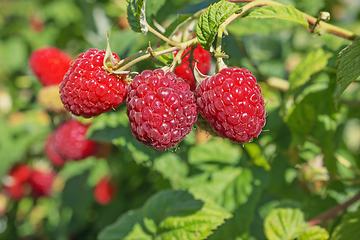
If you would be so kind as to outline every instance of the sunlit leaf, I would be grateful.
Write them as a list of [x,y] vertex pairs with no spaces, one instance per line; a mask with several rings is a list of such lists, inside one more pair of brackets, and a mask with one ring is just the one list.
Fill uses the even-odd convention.
[[185,191],[164,190],[149,198],[142,208],[138,210],[129,212],[120,217],[118,221],[102,230],[97,238],[101,240],[105,239],[109,240],[113,239],[135,239],[134,237],[129,238],[129,235],[136,233],[136,236],[141,236],[141,239],[148,239],[147,235],[153,239],[159,240],[172,239],[203,239],[210,235],[212,230],[223,223],[224,219],[231,217],[229,213],[218,205],[214,203],[197,200],[190,194]]
[[211,45],[214,40],[219,27],[229,16],[240,8],[234,3],[229,2],[224,0],[222,0],[209,6],[206,10],[201,16],[197,24],[196,32],[200,45],[206,50],[210,50]]
[[337,61],[337,82],[339,88],[335,97],[335,101],[337,102],[341,95],[350,84],[358,79],[360,75],[360,38],[356,38],[353,42],[340,52]]
[[308,22],[302,13],[292,6],[276,5],[272,5],[268,6],[265,6],[253,11],[249,14],[248,18],[259,18],[263,19],[268,18],[276,18],[301,24],[306,27],[308,27]]
[[306,223],[304,219],[304,215],[302,211],[298,209],[286,208],[278,208],[272,210],[266,218],[264,224],[264,229],[267,239],[272,240],[298,239],[306,240],[315,239],[323,240],[328,239],[329,235],[326,230],[317,226],[311,227]]
[[320,49],[309,52],[305,58],[300,63],[291,73],[289,77],[290,87],[291,91],[306,83],[314,73],[318,72],[322,70],[326,67],[327,64],[329,59],[332,55],[331,53],[326,53],[324,50],[320,48]]

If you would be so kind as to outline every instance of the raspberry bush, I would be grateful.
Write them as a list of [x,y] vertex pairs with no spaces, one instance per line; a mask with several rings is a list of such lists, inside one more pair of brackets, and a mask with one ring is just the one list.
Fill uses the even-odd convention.
[[5,1],[0,8],[0,173],[0,239],[211,239],[306,239],[359,239],[360,230],[356,225],[359,217],[360,141],[360,56],[360,6],[356,0],[278,1],[262,0],[173,1],[169,0],[35,1]]

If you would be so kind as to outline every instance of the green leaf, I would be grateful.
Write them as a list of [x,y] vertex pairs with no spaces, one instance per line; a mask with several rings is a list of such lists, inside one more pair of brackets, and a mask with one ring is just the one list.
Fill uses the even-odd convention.
[[266,237],[271,240],[282,239],[293,239],[297,238],[302,231],[307,227],[307,225],[304,220],[304,216],[302,212],[298,209],[273,209],[266,218],[264,224],[264,229]]
[[105,240],[117,239],[132,240],[149,240],[153,239],[151,235],[147,234],[144,230],[144,225],[140,224],[143,218],[144,218],[142,208],[134,211],[130,211],[124,214],[114,223],[108,226],[99,233],[98,238],[100,240],[104,239]]
[[294,22],[301,24],[306,27],[308,27],[308,22],[301,12],[292,6],[276,5],[273,5],[269,6],[265,6],[251,12],[247,17],[250,18],[259,18],[263,19],[268,18],[275,18],[284,20]]
[[189,150],[188,154],[189,164],[198,164],[208,162],[215,162],[229,164],[235,164],[239,162],[241,155],[241,151],[239,146],[233,144],[228,141],[224,141],[223,139],[219,139],[215,138],[203,144],[196,145]]
[[[204,202],[200,200],[196,200],[192,195],[185,191],[166,190],[156,194],[147,200],[147,201],[141,209],[129,212],[120,217],[119,220],[103,229],[98,236],[98,240],[125,239],[154,239],[158,240],[169,239],[203,239],[210,235],[212,230],[223,223],[224,219],[231,217],[229,213],[217,204],[210,202]],[[134,237],[136,233],[137,238]]]
[[11,126],[6,120],[1,117],[0,120],[0,154],[1,158],[0,165],[0,179],[4,176],[15,163],[22,161],[29,159],[28,158],[27,154],[32,146],[36,143],[41,143],[42,147],[45,138],[49,131],[49,129],[38,123],[32,118],[36,118],[35,113],[31,111],[23,115],[26,120],[27,121],[18,126]]
[[206,10],[201,16],[197,24],[196,32],[198,40],[200,44],[204,49],[209,51],[211,45],[214,40],[219,27],[228,17],[240,8],[234,3],[229,2],[224,0],[221,1],[209,6]]
[[259,167],[255,166],[250,168],[244,168],[237,180],[237,188],[235,189],[237,201],[237,205],[232,218],[228,220],[215,231],[214,234],[208,238],[212,240],[225,239],[241,239],[248,239],[250,228],[253,223],[254,217],[258,211],[256,209],[259,203],[260,198],[264,189],[267,185],[269,178],[269,172]]
[[129,24],[133,31],[137,32],[141,32],[146,35],[148,31],[145,13],[145,4],[146,0],[127,0],[127,19]]
[[329,234],[325,229],[320,227],[321,226],[313,226],[311,227],[306,229],[305,231],[301,232],[298,239],[301,240],[325,240],[329,239]]
[[311,76],[312,75],[324,69],[326,66],[330,57],[333,56],[331,55],[333,54],[324,52],[324,50],[320,48],[320,49],[309,52],[305,58],[300,63],[291,73],[289,77],[290,87],[291,91],[299,87],[309,81]]
[[246,149],[250,157],[255,164],[256,165],[262,167],[264,167],[265,170],[270,170],[271,168],[265,157],[262,153],[260,148],[259,145],[258,145],[254,143],[247,143],[245,146]]
[[342,239],[351,240],[355,240],[360,239],[360,232],[359,228],[360,222],[360,207],[356,212],[350,213],[346,213],[343,217],[340,224],[335,228],[330,239],[331,240],[344,240]]
[[356,38],[354,41],[340,52],[337,61],[337,83],[339,88],[336,94],[335,99],[336,103],[338,101],[341,95],[350,84],[358,79],[360,75],[360,38]]
[[316,239],[323,240],[328,239],[329,235],[326,230],[317,226],[311,227],[306,223],[304,219],[304,215],[302,211],[298,209],[286,208],[278,208],[272,210],[266,218],[264,224],[264,231],[267,239],[272,240],[283,240],[292,239],[311,240]]
[[260,19],[250,18],[238,18],[226,27],[227,31],[231,34],[232,34],[236,35],[239,39],[243,36],[252,35],[256,34],[257,35],[268,35],[273,32],[280,32],[280,31],[292,28],[297,24],[292,22],[287,21],[283,21],[278,19],[275,19],[271,21],[265,21]]
[[178,154],[172,153],[166,153],[154,159],[154,169],[161,173],[163,177],[169,179],[171,183],[174,188],[177,188],[179,184],[177,183],[180,181],[185,177],[187,176],[189,169],[188,165],[183,161],[181,159]]
[[312,129],[314,121],[316,116],[316,112],[313,106],[309,104],[305,103],[300,103],[298,104],[293,106],[294,108],[293,110],[285,120],[292,130],[302,136],[307,136],[310,132]]

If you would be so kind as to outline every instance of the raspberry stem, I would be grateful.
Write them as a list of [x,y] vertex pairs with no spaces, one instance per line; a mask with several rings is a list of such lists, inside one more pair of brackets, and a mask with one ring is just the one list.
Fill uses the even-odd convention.
[[181,50],[180,49],[180,47],[173,47],[160,51],[148,53],[135,59],[124,65],[120,68],[117,70],[122,71],[124,71],[129,68],[133,65],[139,62],[152,57],[155,57],[166,54],[172,52]]
[[172,46],[177,47],[179,46],[179,43],[177,43],[166,37],[154,29],[148,24],[147,23],[148,30],[156,36],[163,40],[164,41],[168,43]]
[[[300,11],[307,20],[308,22],[312,27],[316,25],[321,26],[322,31],[328,33],[341,37],[346,39],[353,40],[358,36],[352,32],[347,30],[330,24],[323,21],[317,21],[317,18],[311,16],[305,13]],[[269,0],[230,0],[228,1],[235,2],[250,2],[241,8],[242,12],[237,14],[237,13],[233,14],[223,23],[226,27],[229,24],[244,13],[253,8],[256,7],[275,5],[279,5],[283,6],[283,4]],[[312,28],[307,28],[308,32],[312,32]]]

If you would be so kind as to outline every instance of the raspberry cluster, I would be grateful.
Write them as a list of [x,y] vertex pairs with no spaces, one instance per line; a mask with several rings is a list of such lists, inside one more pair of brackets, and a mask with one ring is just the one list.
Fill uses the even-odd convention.
[[[80,54],[70,67],[63,80],[60,85],[60,97],[66,109],[76,116],[81,116],[87,118],[93,117],[109,111],[124,102],[126,98],[126,90],[127,84],[123,81],[115,76],[110,74],[104,70],[103,65],[106,50],[90,49],[83,53]],[[113,52],[113,57],[119,62],[119,57]]]
[[[174,73],[170,72],[165,73],[162,69],[146,70],[136,75],[129,85],[123,81],[121,75],[117,75],[114,67],[122,63],[116,54],[110,52],[108,47],[107,51],[94,49],[90,49],[86,52],[79,55],[66,74],[63,81],[60,85],[60,98],[66,109],[75,115],[87,118],[94,117],[111,110],[126,100],[127,112],[131,130],[136,139],[146,145],[162,151],[172,147],[184,139],[186,135],[190,133],[195,122],[199,119],[198,127],[209,125],[205,129],[212,134],[226,138],[237,143],[243,143],[248,142],[259,135],[265,124],[265,112],[264,100],[261,94],[261,89],[252,73],[247,69],[235,67],[225,67],[216,75],[208,77],[196,86],[190,63],[189,47],[183,54],[182,63],[174,69]],[[81,159],[84,155],[76,157],[64,156],[71,151],[68,145],[71,141],[56,143],[62,137],[49,136],[46,147],[49,157],[56,165],[62,165],[65,159]],[[210,71],[211,55],[198,44],[192,53],[193,67],[197,61],[199,71],[205,75]],[[105,60],[112,56],[109,67]],[[198,109],[200,114],[198,118]]]
[[131,130],[137,140],[149,146],[152,146],[159,150],[164,150],[172,147],[184,139],[186,135],[190,133],[193,125],[197,119],[197,107],[194,94],[190,90],[190,86],[171,72],[164,73],[160,68],[153,71],[146,70],[134,78],[128,88],[128,96],[126,101],[127,107],[127,114],[129,118]]
[[232,67],[222,69],[218,74],[207,78],[196,87],[197,103],[200,113],[220,136],[224,138],[229,138],[232,142],[243,143],[248,142],[259,135],[265,123],[265,112],[264,100],[261,94],[261,89],[252,73],[248,70],[244,68]]

